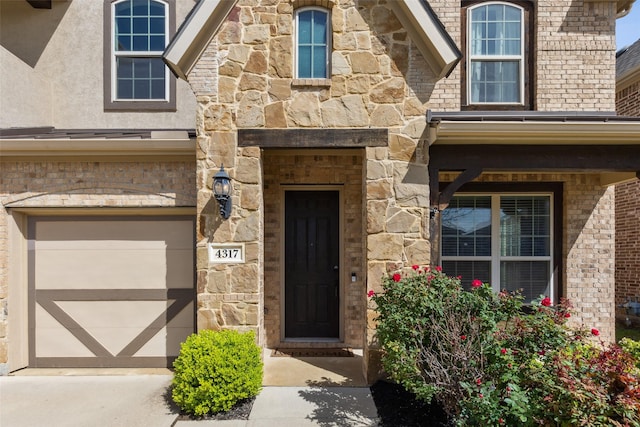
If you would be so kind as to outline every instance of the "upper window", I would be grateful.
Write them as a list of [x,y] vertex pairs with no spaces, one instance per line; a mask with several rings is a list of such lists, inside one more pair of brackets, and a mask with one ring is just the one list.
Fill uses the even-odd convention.
[[525,8],[514,4],[497,2],[475,4],[466,8],[466,77],[465,88],[466,94],[465,105],[488,108],[503,106],[507,108],[526,107],[530,100],[527,91],[530,86],[527,55],[533,50],[527,44],[529,39],[526,28],[528,12]]
[[442,265],[445,272],[450,275],[460,275],[466,288],[475,278],[491,284],[496,292],[505,289],[511,291],[522,290],[526,303],[543,295],[554,298],[553,292],[552,263],[553,253],[552,196],[548,194],[489,194],[487,195],[462,195],[453,197],[448,208],[442,212]]
[[118,0],[110,4],[110,48],[109,93],[105,87],[105,94],[110,102],[107,107],[128,109],[132,108],[149,109],[175,109],[175,83],[169,70],[162,60],[162,54],[174,29],[170,19],[173,13],[173,2],[153,0]]
[[329,78],[330,39],[329,35],[330,21],[330,16],[328,11],[323,9],[313,7],[297,9],[295,17],[296,23],[296,78],[301,79],[325,79]]

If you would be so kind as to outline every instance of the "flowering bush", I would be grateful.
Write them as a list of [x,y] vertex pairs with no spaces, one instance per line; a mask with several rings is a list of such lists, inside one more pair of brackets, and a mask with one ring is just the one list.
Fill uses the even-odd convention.
[[489,426],[498,425],[621,425],[640,426],[639,385],[639,371],[632,356],[618,345],[605,348],[591,344],[589,337],[598,337],[598,329],[576,330],[565,325],[571,315],[571,304],[564,299],[554,308],[550,299],[542,296],[529,307],[523,307],[523,298],[517,293],[494,293],[489,285],[473,280],[470,292],[460,286],[460,279],[447,276],[438,268],[434,271],[414,267],[412,275],[395,274],[383,281],[383,293],[368,293],[377,306],[378,316],[377,336],[383,350],[383,366],[391,378],[423,400],[436,400],[459,425]]

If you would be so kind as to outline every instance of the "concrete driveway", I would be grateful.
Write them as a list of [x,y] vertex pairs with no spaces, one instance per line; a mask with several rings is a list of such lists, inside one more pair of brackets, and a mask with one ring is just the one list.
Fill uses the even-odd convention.
[[160,427],[173,425],[178,415],[178,408],[170,407],[165,397],[172,375],[119,375],[117,376],[0,376],[0,427],[22,427],[47,426],[84,427],[88,426],[103,427],[124,427],[149,426]]

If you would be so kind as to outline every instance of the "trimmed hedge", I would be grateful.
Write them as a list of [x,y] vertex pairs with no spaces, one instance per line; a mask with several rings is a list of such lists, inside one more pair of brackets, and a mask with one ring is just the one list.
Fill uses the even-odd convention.
[[203,330],[188,337],[181,347],[180,353],[173,365],[175,370],[172,385],[172,399],[186,413],[198,416],[230,410],[239,401],[256,396],[261,390],[263,371],[260,348],[256,345],[254,332],[242,333],[232,330],[213,331]]

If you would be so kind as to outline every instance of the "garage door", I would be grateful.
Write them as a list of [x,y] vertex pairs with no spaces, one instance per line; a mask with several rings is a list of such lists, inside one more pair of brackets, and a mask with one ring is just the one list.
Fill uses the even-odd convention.
[[46,218],[31,218],[29,228],[29,365],[35,367],[168,367],[178,353],[180,344],[194,329],[194,224],[192,218],[124,217]]

